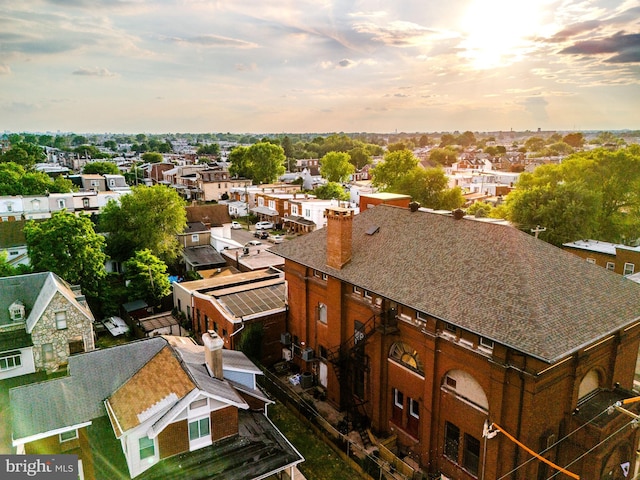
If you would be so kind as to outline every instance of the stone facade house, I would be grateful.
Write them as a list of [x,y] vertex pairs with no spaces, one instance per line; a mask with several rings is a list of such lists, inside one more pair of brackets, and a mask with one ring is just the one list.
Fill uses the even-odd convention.
[[[624,468],[636,473],[639,430],[632,428],[635,420],[612,407],[618,402],[636,397],[634,380],[640,342],[640,285],[509,226],[482,222],[457,214],[440,214],[413,205],[409,209],[381,204],[355,215],[349,209],[327,209],[327,227],[273,247],[272,252],[285,258],[289,311],[282,343],[292,361],[326,390],[327,400],[343,411],[353,424],[366,424],[379,435],[396,437],[399,452],[431,478],[469,479],[549,479],[558,471],[525,453],[506,433],[544,458],[584,478],[623,479]],[[637,403],[629,403],[629,412],[638,411]]]
[[46,272],[0,278],[0,379],[8,378],[40,371],[53,372],[66,365],[70,356],[78,353],[94,350],[93,315],[78,287],[71,286],[55,274],[50,272]]

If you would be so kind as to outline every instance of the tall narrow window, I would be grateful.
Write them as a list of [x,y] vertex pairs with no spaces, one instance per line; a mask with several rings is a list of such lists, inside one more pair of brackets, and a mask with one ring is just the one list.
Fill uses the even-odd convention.
[[68,328],[67,327],[67,318],[65,310],[60,312],[56,312],[55,314],[56,328],[59,330]]
[[398,425],[402,426],[403,413],[404,405],[404,401],[403,392],[399,391],[400,390],[394,388],[392,391],[393,395],[392,417],[392,421]]
[[480,441],[474,437],[470,435],[465,433],[464,438],[463,467],[468,471],[474,475],[478,474],[479,461],[480,453]]
[[408,398],[408,406],[407,427],[407,431],[414,437],[418,438],[419,434],[420,404],[418,400],[412,398]]
[[155,455],[155,450],[154,441],[146,436],[139,439],[139,452],[141,460],[147,458],[151,457]]
[[42,355],[43,361],[48,362],[54,360],[53,345],[52,343],[42,344]]
[[318,320],[322,323],[326,324],[327,322],[327,308],[325,304],[319,302],[318,307]]
[[458,463],[459,449],[460,435],[460,431],[458,427],[450,422],[445,422],[445,437],[444,454],[447,458],[455,463]]

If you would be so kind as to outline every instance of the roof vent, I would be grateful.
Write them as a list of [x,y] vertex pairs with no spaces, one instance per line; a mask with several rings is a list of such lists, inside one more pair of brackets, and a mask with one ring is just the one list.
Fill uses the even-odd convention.
[[378,232],[380,227],[376,225],[372,225],[374,226],[369,227],[366,232],[367,235],[373,235]]
[[452,212],[454,220],[459,220],[463,218],[465,214],[464,210],[460,209],[457,209]]

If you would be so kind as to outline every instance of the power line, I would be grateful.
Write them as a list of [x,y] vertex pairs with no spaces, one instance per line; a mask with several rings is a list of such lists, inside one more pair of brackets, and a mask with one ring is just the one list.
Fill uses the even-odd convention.
[[[558,440],[550,446],[538,453],[541,455],[551,450],[568,438],[595,421],[604,414],[608,412],[608,408],[605,409],[590,420],[568,434]],[[537,459],[533,456],[504,475],[498,478],[498,480],[502,480],[509,476],[532,461]]]
[[[614,432],[597,444],[578,457],[568,464],[567,464],[565,468],[569,467],[597,448],[606,442],[611,438],[616,435],[624,429],[630,425],[636,423],[636,419],[630,421]],[[560,472],[558,472],[551,476],[545,480],[550,480],[556,477]]]

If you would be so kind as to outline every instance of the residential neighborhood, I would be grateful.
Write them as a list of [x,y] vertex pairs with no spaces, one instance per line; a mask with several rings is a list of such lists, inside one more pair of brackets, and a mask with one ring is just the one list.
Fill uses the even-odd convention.
[[[159,145],[175,145],[173,152],[138,152],[134,145],[96,136],[85,148],[100,146],[105,158],[81,158],[83,153],[47,147],[47,161],[39,165],[44,191],[25,190],[27,171],[0,186],[0,417],[0,452],[13,455],[77,455],[80,478],[289,479],[315,478],[322,469],[305,443],[312,436],[341,464],[342,478],[405,479],[546,479],[563,470],[581,478],[624,479],[640,473],[640,437],[634,426],[640,416],[640,261],[639,174],[631,167],[640,163],[636,134],[620,135],[614,147],[602,132],[544,132],[538,131],[353,138],[335,134],[296,143],[305,156],[327,143],[316,159],[285,155],[284,137],[258,138],[252,143],[207,138],[197,142],[151,138]],[[5,134],[0,168],[19,170],[6,156],[25,141]],[[570,152],[550,146],[580,138]],[[364,165],[355,165],[356,149],[367,149]],[[270,159],[275,167],[266,170],[252,155]]]

